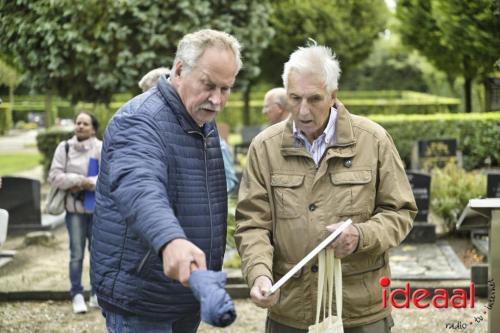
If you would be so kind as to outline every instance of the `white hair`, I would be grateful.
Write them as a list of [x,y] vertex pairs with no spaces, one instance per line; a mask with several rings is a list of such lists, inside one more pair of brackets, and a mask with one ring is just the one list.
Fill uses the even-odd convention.
[[196,66],[197,62],[206,49],[213,47],[224,49],[228,49],[232,51],[235,57],[237,66],[236,73],[238,73],[242,66],[241,53],[241,46],[236,38],[225,32],[209,29],[204,29],[196,32],[185,35],[178,44],[177,50],[172,69],[172,74],[175,70],[175,67],[178,62],[182,62],[183,68],[181,75],[184,75],[188,73]]
[[338,81],[341,72],[339,63],[335,55],[329,47],[316,45],[315,41],[314,44],[306,47],[300,47],[292,53],[287,63],[285,63],[282,78],[285,89],[288,87],[288,78],[291,71],[303,74],[321,74],[324,86],[329,94],[338,88]]
[[269,90],[266,94],[266,96],[270,96],[273,102],[278,104],[281,108],[286,110],[287,106],[287,96],[286,91],[285,89],[281,87],[276,87],[278,88],[273,88]]
[[162,75],[168,74],[170,73],[170,69],[164,67],[160,67],[152,70],[142,77],[142,78],[138,83],[138,85],[143,91],[144,92],[155,86]]

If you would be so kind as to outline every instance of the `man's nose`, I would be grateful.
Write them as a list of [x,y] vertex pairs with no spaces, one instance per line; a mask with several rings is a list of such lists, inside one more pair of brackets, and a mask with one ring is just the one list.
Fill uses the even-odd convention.
[[304,115],[306,115],[310,113],[309,108],[306,100],[304,100],[300,103],[299,108],[299,114]]
[[220,105],[221,103],[222,97],[222,93],[220,88],[216,88],[211,94],[209,98],[209,100],[212,104],[216,105]]

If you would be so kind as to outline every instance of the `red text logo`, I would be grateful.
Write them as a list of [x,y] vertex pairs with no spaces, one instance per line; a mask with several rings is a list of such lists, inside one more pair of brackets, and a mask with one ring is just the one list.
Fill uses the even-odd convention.
[[[387,295],[391,280],[387,277],[381,277],[379,283],[383,288],[382,294],[383,308],[387,307],[387,298],[394,308],[409,308],[411,301],[416,308],[426,308],[431,305],[436,308],[447,308],[450,306],[453,308],[465,308],[467,307],[474,308],[475,296],[475,286],[473,282],[470,283],[469,290],[469,295],[470,299],[468,300],[466,289],[453,289],[451,299],[447,290],[438,288],[434,290],[434,293],[429,302],[428,298],[432,294],[426,289],[420,288],[415,290],[410,294],[411,287],[409,282],[406,281],[405,288],[395,288]],[[399,304],[396,300],[396,297],[401,298]]]

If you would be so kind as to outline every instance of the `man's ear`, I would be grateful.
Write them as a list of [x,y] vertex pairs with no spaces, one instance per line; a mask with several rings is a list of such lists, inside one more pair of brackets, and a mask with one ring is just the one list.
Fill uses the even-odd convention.
[[174,78],[176,78],[180,77],[183,70],[183,65],[182,61],[179,60],[175,65],[174,68],[175,69],[174,74]]
[[336,104],[337,95],[338,89],[335,89],[331,94],[332,102],[332,106]]
[[336,101],[338,89],[336,89],[332,92],[331,97],[335,103],[335,101]]

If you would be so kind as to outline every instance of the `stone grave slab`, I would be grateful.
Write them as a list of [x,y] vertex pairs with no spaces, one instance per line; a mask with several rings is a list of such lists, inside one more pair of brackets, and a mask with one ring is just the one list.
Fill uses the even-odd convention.
[[399,280],[461,280],[470,278],[470,270],[465,267],[449,244],[445,241],[439,241],[433,244],[404,244],[390,250],[390,266],[392,274],[392,279]]

